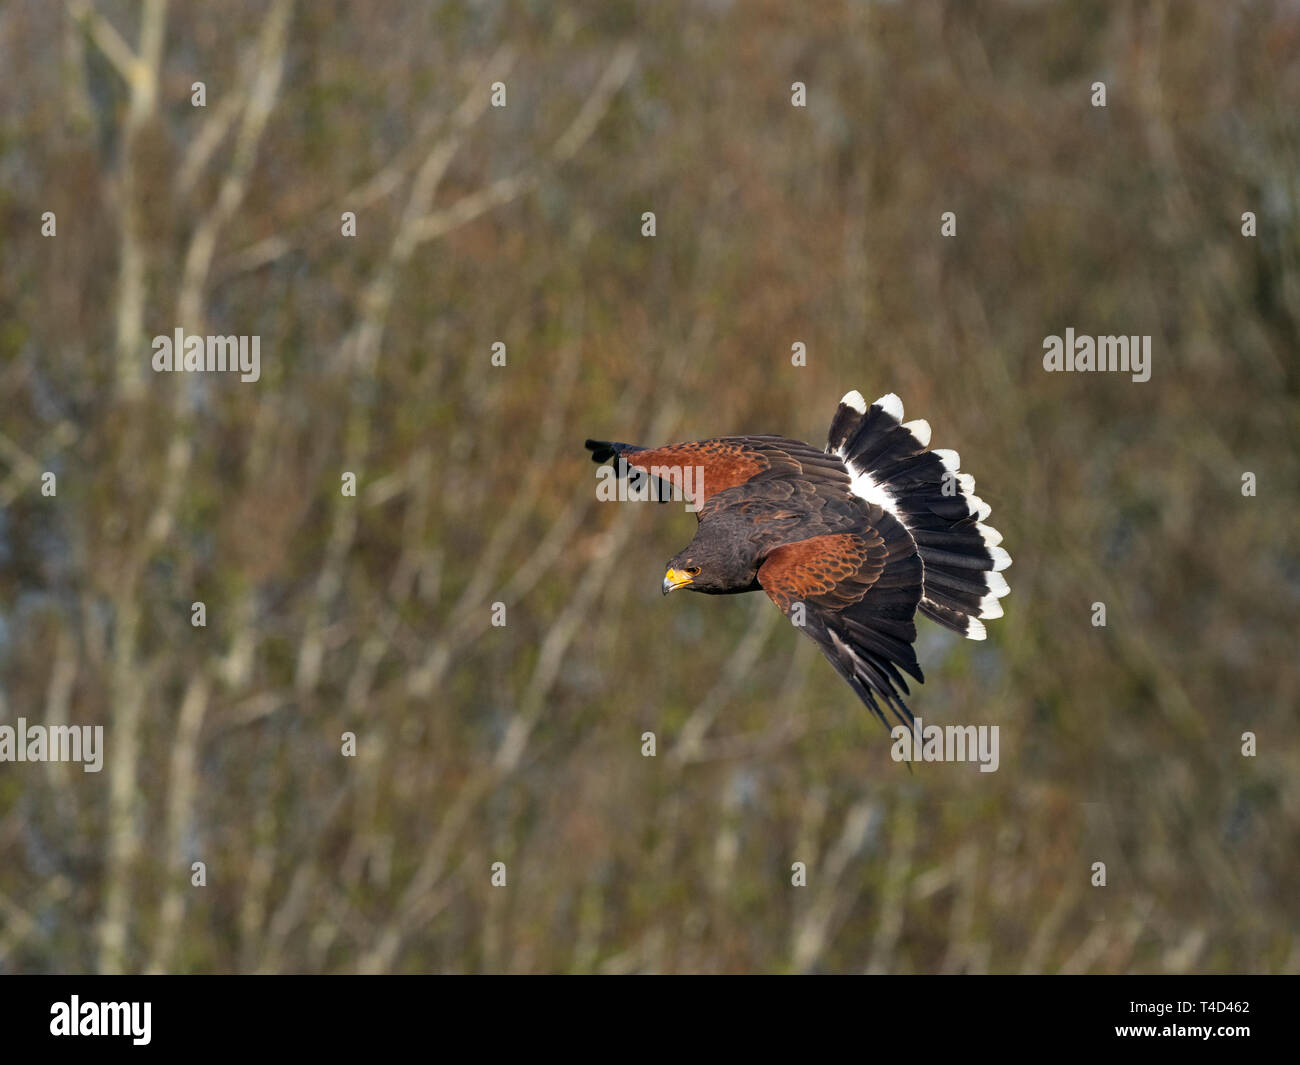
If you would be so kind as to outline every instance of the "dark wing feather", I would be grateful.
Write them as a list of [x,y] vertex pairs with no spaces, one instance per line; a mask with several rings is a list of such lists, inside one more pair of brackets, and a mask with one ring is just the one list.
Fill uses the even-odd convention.
[[916,636],[914,617],[921,597],[923,572],[915,544],[900,523],[881,511],[856,532],[825,534],[775,548],[758,570],[758,583],[788,617],[799,603],[804,604],[802,628],[876,716],[887,724],[881,701],[903,724],[910,724],[913,717],[901,697],[910,693],[903,672],[922,682],[924,678],[912,646]]

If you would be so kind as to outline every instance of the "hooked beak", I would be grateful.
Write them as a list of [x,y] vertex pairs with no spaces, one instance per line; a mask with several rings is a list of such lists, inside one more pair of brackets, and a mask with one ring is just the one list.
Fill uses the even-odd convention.
[[665,595],[674,590],[688,585],[692,583],[692,577],[683,571],[669,568],[663,580],[662,587],[662,593]]

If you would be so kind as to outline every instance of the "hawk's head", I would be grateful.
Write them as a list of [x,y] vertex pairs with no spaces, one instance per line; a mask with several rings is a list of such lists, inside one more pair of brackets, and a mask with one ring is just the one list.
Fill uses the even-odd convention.
[[756,589],[757,562],[749,553],[752,549],[749,545],[711,531],[709,525],[702,525],[694,541],[670,561],[662,585],[663,595],[680,588],[711,594],[731,594]]

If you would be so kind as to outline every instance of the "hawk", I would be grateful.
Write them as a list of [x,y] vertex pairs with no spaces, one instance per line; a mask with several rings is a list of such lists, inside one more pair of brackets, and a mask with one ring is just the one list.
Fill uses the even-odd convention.
[[761,590],[808,635],[876,717],[887,724],[885,709],[906,725],[913,719],[902,697],[911,694],[903,674],[925,682],[914,648],[917,612],[969,639],[985,639],[984,621],[1004,614],[999,600],[1010,591],[1002,572],[1012,563],[998,532],[985,523],[991,508],[974,493],[974,478],[960,471],[957,451],[930,448],[931,428],[925,420],[904,421],[903,403],[892,392],[868,405],[856,390],[841,399],[824,449],[780,436],[738,436],[647,448],[618,442],[586,440],[595,463],[616,462],[620,477],[631,468],[685,494],[700,520],[693,542],[668,562],[662,593],[682,588],[708,594],[733,594]]

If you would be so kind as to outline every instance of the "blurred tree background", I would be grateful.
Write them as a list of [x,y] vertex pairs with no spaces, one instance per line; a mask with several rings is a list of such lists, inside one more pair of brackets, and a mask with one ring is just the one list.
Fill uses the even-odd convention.
[[[0,719],[104,725],[106,765],[0,764],[0,971],[670,971],[1300,971],[1300,756],[1296,520],[1300,313],[1300,10],[1292,3],[294,3],[10,2],[0,12]],[[977,645],[920,622],[926,682],[910,703],[925,722],[999,724],[1001,768],[892,762],[888,735],[765,597],[660,596],[663,564],[695,530],[683,508],[598,503],[585,436],[654,443],[752,431],[822,441],[840,395],[897,393],[974,475],[1014,558],[1005,615]],[[261,380],[151,372],[152,336],[185,332],[261,336]],[[1043,338],[1065,331],[1153,336],[1152,379],[1043,372]]]

